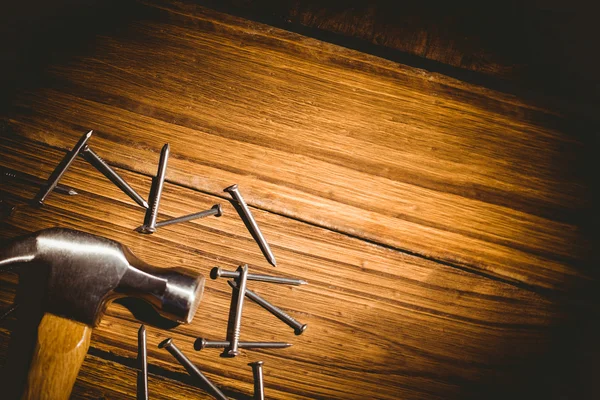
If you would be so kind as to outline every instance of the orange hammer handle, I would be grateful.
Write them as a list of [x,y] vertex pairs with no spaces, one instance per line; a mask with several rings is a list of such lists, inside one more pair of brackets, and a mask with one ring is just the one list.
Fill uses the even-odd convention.
[[21,399],[62,400],[68,400],[79,371],[88,350],[92,328],[85,324],[47,313],[43,317],[38,327],[38,336],[32,360],[30,365],[25,390]]

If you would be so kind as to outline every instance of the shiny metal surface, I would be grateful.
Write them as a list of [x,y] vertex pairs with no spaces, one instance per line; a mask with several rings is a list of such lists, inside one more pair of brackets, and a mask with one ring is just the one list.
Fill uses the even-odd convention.
[[238,348],[240,335],[243,306],[245,296],[244,295],[246,288],[248,269],[248,265],[243,265],[238,268],[239,276],[237,284],[239,288],[236,298],[236,307],[233,314],[233,326],[231,330],[230,345],[226,351],[229,356],[235,356],[239,354]]
[[[261,281],[265,282],[282,284],[299,285],[303,285],[309,283],[303,280],[292,278],[278,277],[266,275],[254,274],[248,273],[247,278],[248,280]],[[233,278],[235,279],[239,277],[239,271],[233,271],[225,270],[219,267],[214,267],[211,271],[210,275],[212,279],[216,279],[220,277],[227,278]]]
[[247,364],[252,368],[253,373],[254,389],[254,395],[253,400],[265,400],[264,391],[263,368],[263,361],[258,361]]
[[[249,349],[266,348],[287,348],[292,346],[292,343],[278,342],[245,342],[241,341],[237,344],[239,348]],[[195,350],[199,351],[206,348],[225,348],[230,346],[231,341],[218,341],[208,340],[204,338],[199,338],[195,341],[194,346]]]
[[216,398],[220,400],[226,400],[228,399],[215,384],[206,377],[177,347],[173,342],[171,338],[168,338],[158,345],[159,348],[164,348],[168,351],[175,357],[191,376],[198,378],[206,387],[207,390]]
[[[0,166],[0,175],[2,179],[7,178],[14,180],[19,181],[33,185],[39,186],[46,185],[47,181],[36,176],[26,173],[9,168]],[[54,191],[60,194],[69,195],[78,195],[77,191],[71,187],[65,185],[57,184]]]
[[152,188],[149,194],[148,206],[144,220],[144,224],[138,231],[142,233],[150,234],[156,231],[156,221],[165,178],[168,162],[169,153],[170,149],[168,144],[165,144],[161,151],[157,173],[157,174],[153,180]]
[[148,400],[148,377],[147,354],[147,347],[146,330],[144,325],[142,324],[138,331],[138,366],[140,369],[137,376],[137,400]]
[[125,297],[138,297],[150,303],[160,315],[173,321],[189,323],[192,319],[201,299],[204,286],[204,276],[179,268],[160,268],[154,267],[140,260],[125,246],[113,240],[74,230],[59,228],[51,228],[9,241],[0,248],[0,269],[16,265],[25,268],[44,268],[48,276],[46,287],[46,310],[96,327],[108,303],[116,298]]
[[149,204],[109,165],[96,153],[86,144],[80,153],[81,156],[118,187],[133,200],[139,205],[147,209]]
[[276,260],[271,250],[251,212],[240,192],[237,184],[235,184],[223,190],[229,193],[234,199],[234,205],[240,216],[246,225],[249,231],[258,244],[268,262],[274,266],[276,266]]
[[76,144],[71,151],[68,152],[55,169],[48,179],[46,184],[41,189],[33,200],[33,203],[37,205],[43,205],[46,198],[54,189],[66,171],[75,159],[92,135],[93,131],[91,130],[83,135]]
[[[307,324],[304,324],[296,320],[285,312],[279,308],[275,306],[254,292],[248,289],[245,289],[245,294],[246,296],[277,317],[282,321],[294,329],[296,335],[299,335],[303,333],[307,327]],[[235,282],[230,280],[228,282],[231,287],[235,289],[239,287]]]
[[156,228],[178,223],[185,222],[196,219],[205,218],[203,217],[213,216],[220,217],[222,214],[222,208],[220,204],[215,204],[211,209],[196,213],[184,216],[158,222],[155,225]]

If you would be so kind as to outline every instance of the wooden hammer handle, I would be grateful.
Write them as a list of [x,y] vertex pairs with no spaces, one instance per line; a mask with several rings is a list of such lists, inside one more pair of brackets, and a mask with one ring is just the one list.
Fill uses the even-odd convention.
[[90,326],[48,313],[44,315],[38,327],[38,337],[28,374],[26,387],[21,399],[35,399],[60,400],[69,398],[80,368],[88,350],[92,328]]

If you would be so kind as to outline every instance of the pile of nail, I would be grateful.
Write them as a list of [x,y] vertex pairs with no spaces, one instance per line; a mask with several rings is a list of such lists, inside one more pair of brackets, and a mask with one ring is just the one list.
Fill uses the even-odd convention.
[[[141,233],[152,234],[160,227],[214,215],[218,217],[222,215],[221,205],[217,204],[208,210],[172,219],[156,222],[165,179],[169,154],[169,145],[165,144],[161,150],[157,174],[153,179],[148,201],[144,200],[124,179],[86,144],[94,131],[90,131],[81,137],[74,147],[66,154],[46,181],[31,175],[0,166],[0,172],[2,177],[40,186],[40,190],[32,201],[35,206],[42,206],[50,193],[54,191],[61,194],[76,195],[76,190],[67,186],[59,185],[59,181],[79,154],[138,204],[146,209],[143,225],[135,230]],[[232,289],[232,299],[226,340],[218,341],[198,337],[193,346],[198,351],[207,348],[224,348],[223,356],[234,357],[239,354],[239,349],[278,348],[289,348],[291,343],[279,342],[264,342],[240,341],[241,320],[245,296],[274,315],[293,329],[296,335],[302,334],[308,326],[299,322],[258,294],[247,288],[248,281],[260,281],[281,284],[302,285],[308,282],[298,279],[248,273],[248,267],[245,263],[235,271],[222,270],[219,266],[212,269],[210,278],[215,279],[220,277],[231,278],[228,282]],[[241,194],[237,185],[232,185],[223,190],[232,196],[231,202],[269,263],[276,267],[276,259]],[[159,344],[159,348],[163,348],[170,352],[201,385],[217,399],[227,399],[220,389],[215,385],[176,347],[170,337]],[[145,325],[141,325],[138,335],[138,360],[139,364],[138,383],[138,399],[148,399],[146,333]],[[264,399],[262,360],[248,364],[252,367],[254,380],[254,399]],[[3,213],[10,215],[14,207],[0,197],[0,207]]]

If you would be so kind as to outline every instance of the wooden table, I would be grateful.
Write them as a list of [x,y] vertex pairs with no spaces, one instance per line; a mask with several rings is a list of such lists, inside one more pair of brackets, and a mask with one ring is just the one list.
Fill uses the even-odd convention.
[[[505,398],[520,395],[542,398],[577,397],[600,393],[597,384],[597,292],[593,197],[590,175],[595,139],[587,124],[539,102],[492,90],[185,3],[153,0],[137,2],[120,23],[93,34],[67,56],[50,59],[40,80],[13,91],[1,118],[0,164],[45,178],[86,129],[96,132],[88,144],[146,197],[162,145],[169,142],[171,153],[159,219],[167,219],[223,204],[225,215],[161,228],[153,235],[136,234],[145,212],[82,159],[77,160],[61,182],[77,188],[79,196],[51,195],[42,209],[22,206],[0,224],[3,239],[53,226],[73,228],[115,239],[129,246],[141,259],[158,266],[187,266],[207,276],[214,265],[230,269],[248,262],[251,272],[300,277],[310,285],[291,287],[253,282],[249,286],[309,326],[300,336],[252,302],[245,304],[242,327],[242,340],[292,341],[291,349],[247,351],[233,359],[219,357],[219,350],[193,351],[196,337],[221,339],[225,336],[231,291],[225,280],[208,280],[203,301],[193,323],[168,331],[148,326],[150,398],[210,398],[157,343],[169,336],[231,398],[250,398],[252,391],[251,361],[264,360],[267,399]],[[133,398],[136,388],[137,321],[126,307],[113,303],[92,337],[92,343],[74,390],[73,398]],[[278,268],[270,267],[222,190],[237,182],[278,261]],[[2,274],[1,305],[9,308],[16,286],[16,276]],[[36,189],[3,181],[1,190],[30,199]],[[15,315],[0,322],[3,361]]]

